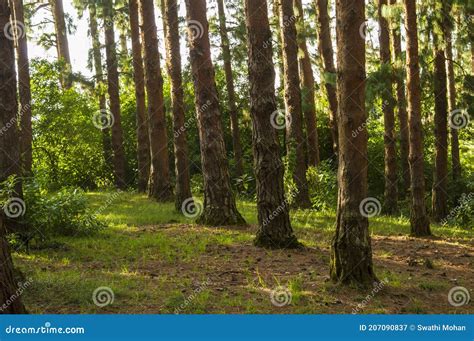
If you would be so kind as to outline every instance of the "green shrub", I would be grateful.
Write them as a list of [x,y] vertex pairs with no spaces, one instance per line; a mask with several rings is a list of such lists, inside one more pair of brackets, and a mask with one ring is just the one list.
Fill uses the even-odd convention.
[[321,210],[329,210],[336,207],[337,199],[337,174],[330,161],[322,161],[318,167],[309,167],[307,173],[307,177],[311,202],[312,202],[313,208]]
[[[20,240],[27,241],[33,240],[43,242],[57,236],[80,236],[91,235],[106,227],[102,221],[98,220],[95,214],[87,208],[87,199],[82,189],[64,188],[56,192],[51,193],[44,189],[33,179],[24,179],[23,184],[23,197],[24,207],[23,214],[15,218],[15,222],[27,227],[24,232],[20,232]],[[13,197],[12,190],[14,182],[10,180],[3,184],[0,192],[3,206],[9,200]]]

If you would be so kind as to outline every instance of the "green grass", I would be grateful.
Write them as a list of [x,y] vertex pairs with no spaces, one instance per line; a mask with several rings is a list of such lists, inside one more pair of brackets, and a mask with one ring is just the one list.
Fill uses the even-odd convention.
[[[175,210],[173,203],[159,204],[150,200],[144,195],[125,192],[95,192],[87,194],[91,209],[109,225],[107,229],[89,237],[58,237],[52,247],[14,254],[15,262],[27,278],[31,278],[33,283],[25,293],[23,299],[32,313],[97,313],[110,312],[133,313],[199,313],[214,312],[260,313],[271,312],[282,313],[349,312],[366,293],[353,288],[346,292],[326,280],[328,253],[316,251],[320,268],[303,270],[288,274],[278,264],[290,264],[299,253],[287,254],[283,251],[264,251],[251,247],[254,235],[251,229],[213,228],[199,226]],[[299,211],[292,212],[292,222],[299,239],[307,246],[327,250],[334,230],[334,212]],[[389,280],[391,290],[414,290],[420,293],[443,293],[450,288],[445,283],[426,280],[408,284],[409,274],[380,269],[379,278]],[[404,217],[395,218],[380,216],[370,220],[371,234],[376,235],[408,235],[410,222]],[[292,304],[288,307],[276,308],[268,301],[269,293],[277,286],[286,286],[292,295]],[[93,304],[92,293],[100,286],[112,287],[115,295],[114,304],[101,308]],[[473,231],[433,225],[433,233],[441,237],[458,238],[458,242],[473,237]],[[256,224],[256,204],[239,200],[238,208],[249,224]],[[424,300],[411,298],[406,310],[410,312],[430,311]],[[383,312],[391,307],[384,306],[383,295],[363,312]],[[375,250],[380,259],[391,258],[396,250]],[[261,260],[277,258],[277,264],[262,265]],[[225,272],[230,268],[242,268],[242,273]],[[204,285],[210,279],[212,283]]]

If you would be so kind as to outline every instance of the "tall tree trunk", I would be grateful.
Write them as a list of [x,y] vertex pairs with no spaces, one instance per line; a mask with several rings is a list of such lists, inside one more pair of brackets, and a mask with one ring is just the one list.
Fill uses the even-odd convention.
[[411,184],[411,233],[416,236],[421,236],[430,235],[430,224],[426,212],[426,207],[424,198],[425,192],[424,170],[423,135],[421,116],[421,97],[420,74],[418,48],[418,39],[416,11],[416,2],[412,0],[403,0],[405,9],[405,25],[407,45],[406,53],[407,77],[409,140],[409,157]]
[[246,21],[248,36],[248,57],[250,92],[250,108],[253,125],[253,136],[254,164],[257,186],[257,203],[259,228],[255,241],[255,245],[270,248],[289,248],[299,246],[290,223],[288,202],[285,197],[283,181],[284,167],[280,157],[280,150],[276,131],[271,125],[271,116],[277,109],[274,87],[275,83],[275,74],[273,62],[272,37],[268,19],[268,12],[266,0],[245,0]]
[[133,68],[133,75],[135,87],[136,106],[137,140],[138,181],[138,191],[144,193],[147,189],[150,167],[150,144],[148,126],[148,120],[146,110],[144,74],[142,51],[142,44],[140,38],[139,13],[138,4],[138,0],[129,0],[129,14],[131,33],[132,48]]
[[106,57],[107,71],[108,91],[110,103],[110,109],[113,119],[113,124],[111,128],[113,156],[113,164],[114,168],[115,184],[118,189],[126,189],[126,182],[125,178],[126,170],[126,165],[124,148],[123,143],[123,133],[121,123],[121,114],[119,90],[119,80],[114,27],[113,22],[114,12],[112,0],[106,0],[104,4],[104,21],[111,24],[105,24],[105,37]]
[[317,166],[320,161],[318,141],[318,136],[316,118],[315,95],[314,88],[315,84],[311,61],[306,42],[306,31],[304,23],[304,14],[301,0],[294,0],[295,7],[297,11],[297,28],[299,53],[298,57],[299,67],[299,71],[302,94],[303,112],[306,125],[307,141],[308,165],[311,166]]
[[448,158],[448,150],[447,109],[448,111],[447,94],[446,66],[444,50],[440,49],[438,43],[438,38],[435,33],[434,46],[435,46],[434,57],[434,80],[435,112],[434,122],[435,126],[434,132],[435,138],[435,161],[434,176],[432,192],[432,209],[433,219],[437,222],[441,221],[448,215],[447,198]]
[[[14,189],[14,197],[22,198],[22,183],[18,178],[22,176],[21,172],[20,141],[18,127],[18,121],[20,118],[18,114],[17,89],[17,84],[15,63],[14,37],[11,33],[15,33],[14,22],[10,21],[13,17],[10,17],[11,11],[9,0],[0,0],[0,22],[1,26],[0,33],[0,123],[1,130],[0,137],[0,184],[12,176],[17,177]],[[17,230],[18,225],[12,220],[8,218],[7,225],[9,231]]]
[[184,95],[182,78],[179,29],[178,8],[177,0],[162,0],[163,4],[162,6],[164,21],[164,26],[166,29],[166,44],[168,73],[171,81],[171,95],[173,114],[174,146],[175,158],[176,187],[175,189],[176,193],[175,204],[177,210],[182,209],[183,203],[192,197],[190,182],[188,152],[187,137],[185,123],[185,112]]
[[385,70],[388,74],[384,79],[384,84],[382,92],[382,96],[384,120],[384,144],[385,154],[384,158],[385,166],[384,174],[385,178],[384,203],[384,212],[390,215],[394,214],[398,211],[397,204],[398,195],[397,190],[397,162],[396,151],[395,122],[394,109],[395,101],[393,96],[393,92],[390,48],[390,38],[389,25],[387,20],[382,13],[383,6],[387,6],[387,0],[378,0],[378,16],[380,29],[379,33],[381,68]]
[[143,28],[144,45],[145,77],[145,83],[148,101],[148,109],[151,158],[151,167],[148,192],[150,197],[160,201],[173,201],[173,191],[170,179],[167,130],[163,91],[163,79],[161,71],[157,32],[155,18],[154,4],[153,0],[141,0],[141,13]]
[[[318,18],[319,50],[323,58],[324,68],[324,73],[334,75],[336,74],[336,69],[334,65],[334,55],[331,37],[329,16],[328,11],[328,0],[315,0],[318,13]],[[325,81],[325,86],[330,109],[330,113],[329,117],[330,121],[331,134],[333,143],[333,152],[336,160],[338,153],[338,124],[337,120],[338,110],[338,105],[336,91],[336,86],[329,81]]]
[[307,167],[305,155],[305,140],[303,128],[301,93],[298,66],[298,50],[296,26],[295,23],[296,19],[293,9],[293,0],[280,0],[280,25],[282,29],[283,52],[285,87],[285,103],[287,119],[287,155],[289,168],[296,186],[296,192],[294,196],[294,203],[296,207],[303,208],[307,208],[311,206],[309,198],[308,187],[306,176]]
[[[282,36],[279,17],[280,17],[280,0],[273,0],[272,8],[273,16],[272,25],[275,26],[276,39],[277,43],[275,49],[275,54],[276,52],[279,74],[279,82],[277,92],[279,95],[283,93],[284,89],[284,73],[282,45],[282,39],[281,41]],[[277,101],[277,107],[279,106]],[[268,41],[266,45],[268,45]]]
[[[367,145],[368,137],[365,125],[367,117],[365,109],[365,41],[359,33],[358,29],[365,21],[365,7],[364,0],[337,0],[336,8],[338,62],[338,72],[337,81],[339,112],[338,118],[339,130],[339,159],[338,182],[339,186],[337,212],[336,231],[332,244],[330,273],[333,280],[340,283],[371,284],[376,280],[372,263],[371,239],[368,228],[368,219],[360,208],[361,203],[367,196]],[[351,132],[364,126],[360,134],[354,137]]]
[[[92,49],[96,80],[96,90],[99,100],[99,109],[101,113],[106,113],[107,111],[105,91],[106,87],[104,83],[104,79],[102,63],[101,45],[99,35],[97,19],[97,9],[95,3],[90,3],[88,7],[89,11],[89,17],[90,33],[92,41]],[[103,155],[108,172],[113,169],[112,161],[113,157],[113,153],[109,127],[103,127],[102,132]]]
[[[452,46],[452,24],[450,21],[451,6],[447,5],[443,23],[444,40],[446,45],[445,54],[446,58],[447,78],[448,104],[448,112],[450,113],[456,110],[456,96],[455,77]],[[452,170],[452,175],[454,182],[458,182],[461,178],[461,170],[459,144],[458,130],[453,128],[450,129],[451,135],[451,148]]]
[[240,140],[240,132],[238,120],[238,110],[236,104],[234,80],[231,62],[231,56],[229,40],[227,32],[225,11],[224,8],[223,0],[217,0],[218,7],[219,23],[220,27],[219,28],[221,40],[221,45],[224,63],[224,67],[228,97],[230,115],[232,136],[235,162],[236,164],[235,173],[237,177],[242,176],[243,172],[242,146]]
[[244,220],[237,209],[235,199],[232,192],[223,136],[222,121],[215,81],[214,70],[211,57],[206,4],[206,0],[186,0],[187,18],[191,65],[194,80],[195,102],[200,136],[202,168],[204,180],[204,205],[203,212],[198,221],[208,225],[224,225],[245,224]]
[[[21,133],[20,138],[20,142],[22,165],[22,175],[30,175],[32,170],[32,127],[31,98],[30,75],[27,40],[26,32],[20,31],[17,37],[17,56],[18,74],[19,82],[18,86],[19,90],[20,106],[20,127]],[[23,0],[13,0],[15,16],[14,17],[17,23],[25,23],[24,15]]]
[[[22,302],[22,298],[18,293],[18,287],[14,278],[14,268],[10,252],[8,241],[6,239],[6,231],[3,220],[3,212],[1,212],[0,217],[0,296],[0,314],[26,314],[27,312]],[[7,0],[0,0],[0,16],[4,17],[3,13],[4,7],[3,3]],[[0,22],[4,23],[3,18],[1,18]]]
[[65,69],[62,76],[62,85],[66,88],[70,88],[72,84],[71,79],[71,63],[67,33],[67,29],[65,19],[63,4],[63,0],[50,0],[51,5],[54,18],[55,29],[56,35],[56,44],[57,50],[58,60],[62,60],[65,64]]
[[[401,175],[402,181],[400,196],[405,197],[406,194],[410,187],[409,152],[409,134],[406,97],[404,79],[402,72],[404,72],[404,68],[395,71],[395,75],[397,98],[397,113],[399,124],[400,154],[400,158],[402,177]],[[393,60],[401,62],[402,58],[401,40],[400,31],[400,24],[398,21],[393,27],[391,31],[392,39]],[[390,4],[392,5],[396,4],[396,0],[390,0]]]

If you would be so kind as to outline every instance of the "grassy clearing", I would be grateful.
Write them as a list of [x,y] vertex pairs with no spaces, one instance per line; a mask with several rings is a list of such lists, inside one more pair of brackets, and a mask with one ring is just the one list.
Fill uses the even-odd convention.
[[[292,218],[296,233],[309,249],[298,251],[269,251],[254,248],[252,242],[256,227],[222,228],[211,228],[195,225],[192,220],[175,211],[173,204],[157,204],[140,195],[129,193],[88,193],[91,208],[110,225],[107,229],[92,237],[59,237],[51,247],[15,255],[15,262],[32,284],[24,294],[25,301],[31,313],[317,313],[350,313],[371,291],[334,286],[328,279],[329,247],[334,225],[334,214],[330,212],[295,211]],[[380,279],[387,279],[388,284],[357,312],[364,313],[381,313],[472,312],[472,305],[455,308],[449,305],[446,299],[447,292],[454,285],[472,286],[473,231],[449,227],[432,226],[437,238],[421,240],[407,237],[410,222],[405,218],[391,218],[382,216],[371,219],[375,266]],[[99,287],[110,287],[114,293],[114,303],[101,308],[93,303],[92,294]],[[253,203],[239,202],[239,208],[249,224],[256,224],[256,209]],[[272,304],[271,297],[275,290],[283,290],[281,297],[291,296],[291,303],[280,307]],[[427,258],[434,258],[429,268],[425,266]]]

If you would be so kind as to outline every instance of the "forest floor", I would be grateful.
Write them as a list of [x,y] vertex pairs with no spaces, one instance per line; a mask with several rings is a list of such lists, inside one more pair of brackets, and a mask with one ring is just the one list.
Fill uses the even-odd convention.
[[[293,225],[297,236],[306,246],[300,250],[265,250],[254,247],[252,243],[256,228],[256,208],[254,203],[239,202],[239,207],[250,226],[211,228],[197,225],[174,210],[174,204],[154,204],[143,195],[110,192],[106,193],[88,193],[92,209],[109,222],[109,228],[92,237],[61,237],[48,247],[14,254],[15,263],[31,282],[22,295],[30,313],[300,313],[474,313],[473,301],[457,308],[448,303],[448,292],[455,286],[466,286],[473,298],[474,268],[474,231],[433,226],[434,238],[409,238],[409,224],[406,218],[392,218],[381,216],[370,219],[375,269],[381,283],[373,288],[363,289],[335,285],[329,279],[330,242],[334,227],[334,214],[309,211],[293,212]],[[99,287],[109,287],[114,293],[114,302],[102,308],[93,304],[93,292]],[[284,291],[283,299],[287,304],[280,307],[271,303],[273,290]]]

